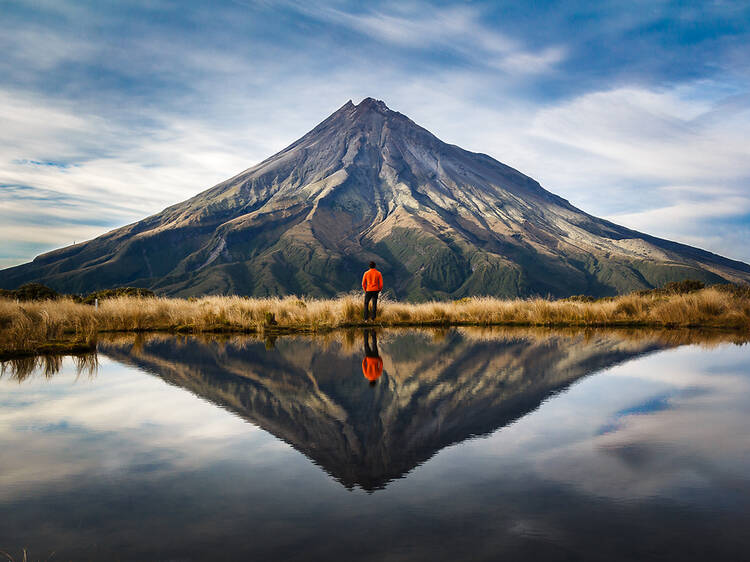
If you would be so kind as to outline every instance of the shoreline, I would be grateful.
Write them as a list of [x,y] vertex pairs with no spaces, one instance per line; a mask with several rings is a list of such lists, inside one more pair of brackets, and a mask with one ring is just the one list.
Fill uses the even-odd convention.
[[30,357],[51,356],[58,356],[62,355],[67,356],[83,355],[97,352],[96,341],[92,344],[86,343],[84,344],[72,342],[56,341],[50,342],[35,349],[27,349],[0,353],[0,362]]
[[326,336],[337,332],[342,333],[370,329],[378,330],[441,329],[446,330],[455,328],[502,329],[518,330],[522,335],[524,328],[558,333],[564,331],[578,334],[598,330],[616,333],[626,333],[631,337],[634,332],[644,336],[649,336],[656,332],[660,335],[729,336],[725,341],[741,344],[750,342],[750,330],[733,327],[688,325],[683,326],[656,324],[638,324],[630,323],[608,324],[551,324],[505,323],[485,324],[465,322],[441,323],[401,323],[397,324],[357,323],[312,329],[301,327],[271,327],[265,330],[220,328],[199,330],[152,328],[112,330],[102,330],[97,333],[97,338],[88,342],[75,341],[73,333],[69,342],[63,339],[42,343],[36,347],[4,351],[0,352],[0,362],[10,361],[16,359],[47,356],[72,356],[96,353],[99,339],[106,340],[108,336],[204,336],[208,338],[223,336],[241,336],[254,337],[258,339],[294,336]]
[[384,300],[379,307],[379,319],[374,322],[361,321],[362,305],[360,296],[349,295],[335,299],[213,297],[190,299],[120,297],[102,301],[98,308],[68,299],[20,302],[0,298],[0,358],[64,352],[84,352],[95,349],[97,337],[108,333],[241,334],[273,337],[297,334],[323,334],[338,330],[374,328],[526,327],[594,329],[708,329],[750,334],[750,291],[747,287],[719,286],[683,293],[666,294],[658,291],[592,300],[504,299],[488,297],[467,298],[456,301],[435,301],[423,303],[407,303]]

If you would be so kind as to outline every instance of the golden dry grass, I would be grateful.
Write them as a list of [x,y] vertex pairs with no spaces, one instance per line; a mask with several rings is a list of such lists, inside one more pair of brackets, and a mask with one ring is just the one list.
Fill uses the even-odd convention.
[[[0,299],[0,355],[39,351],[58,342],[87,346],[95,342],[98,333],[125,331],[240,332],[262,333],[315,332],[361,325],[361,298],[352,295],[330,300],[310,300],[294,297],[258,299],[213,296],[196,299],[143,298],[125,297],[102,301],[98,309],[68,300],[19,303]],[[693,293],[672,295],[634,294],[593,302],[565,300],[527,299],[502,300],[488,297],[472,298],[454,302],[433,302],[414,304],[381,300],[377,326],[445,326],[449,325],[562,326],[597,327],[609,326],[702,327],[750,330],[750,298],[741,294],[708,288]]]

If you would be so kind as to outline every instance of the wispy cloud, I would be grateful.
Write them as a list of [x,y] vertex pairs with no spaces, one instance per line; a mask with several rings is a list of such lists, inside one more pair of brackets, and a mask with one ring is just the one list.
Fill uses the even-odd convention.
[[198,192],[247,167],[248,163],[262,158],[266,151],[248,154],[230,142],[227,132],[204,130],[201,124],[191,125],[187,120],[162,122],[152,130],[133,131],[121,123],[107,121],[97,116],[76,114],[75,109],[40,96],[23,100],[18,96],[0,90],[0,117],[5,125],[0,133],[0,236],[9,245],[37,241],[50,249],[93,237],[122,224],[130,223]]
[[562,45],[534,50],[521,42],[491,28],[482,22],[481,11],[475,7],[463,6],[438,8],[420,2],[392,4],[381,10],[371,9],[360,13],[331,8],[315,9],[303,8],[308,15],[352,29],[379,41],[402,47],[421,50],[439,50],[459,55],[473,65],[493,68],[511,74],[532,74],[546,72],[564,59],[566,51]]
[[750,125],[750,105],[744,96],[713,100],[700,97],[705,87],[699,82],[691,86],[658,91],[630,88],[591,93],[537,113],[531,129],[531,135],[548,141],[551,154],[576,154],[571,158],[553,158],[550,164],[555,167],[556,183],[569,197],[585,208],[632,228],[710,248],[743,259],[750,258],[749,250],[733,244],[717,244],[711,239],[713,226],[727,219],[742,219],[734,227],[750,235],[750,227],[745,220],[750,214],[750,148],[742,139]]
[[646,89],[626,88],[588,94],[551,108],[540,111],[535,118],[532,132],[539,137],[583,150],[627,167],[627,173],[641,176],[678,181],[701,179],[714,181],[739,178],[750,174],[750,147],[741,141],[750,119],[750,103],[737,104],[732,110],[720,111],[723,100],[712,103],[705,100],[691,100],[685,94],[691,93],[678,90],[660,92]]

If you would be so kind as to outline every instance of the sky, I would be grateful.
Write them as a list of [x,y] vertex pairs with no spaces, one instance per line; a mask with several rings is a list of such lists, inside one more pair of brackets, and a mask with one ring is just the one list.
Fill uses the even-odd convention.
[[447,142],[491,156],[519,170],[587,212],[642,231],[750,262],[750,1],[591,1],[393,2],[226,1],[200,2],[159,0],[126,2],[49,0],[0,2],[0,268],[23,263],[46,251],[89,239],[162,210],[254,165],[293,142],[349,100],[377,97]]

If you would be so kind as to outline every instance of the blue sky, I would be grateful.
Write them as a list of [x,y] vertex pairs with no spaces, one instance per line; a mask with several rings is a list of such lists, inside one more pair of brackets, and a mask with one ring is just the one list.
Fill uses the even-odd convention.
[[195,194],[259,162],[295,140],[351,98],[377,97],[450,143],[488,154],[526,173],[582,209],[633,228],[750,262],[750,2],[435,2],[346,2],[248,1],[194,3],[185,1],[120,2],[0,1],[0,266],[5,267],[31,260],[36,254],[92,237],[144,217]]

